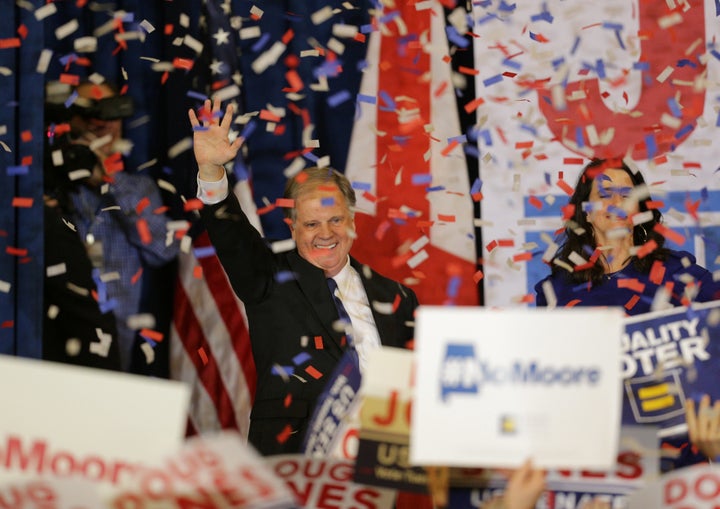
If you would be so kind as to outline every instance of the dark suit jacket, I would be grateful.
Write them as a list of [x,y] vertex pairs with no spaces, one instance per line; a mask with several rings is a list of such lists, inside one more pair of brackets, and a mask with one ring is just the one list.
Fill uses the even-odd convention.
[[[204,206],[201,214],[218,256],[236,293],[245,305],[258,380],[251,420],[249,440],[263,455],[298,452],[315,403],[334,367],[342,356],[345,345],[343,335],[332,327],[338,316],[323,270],[312,265],[295,250],[275,254],[243,213],[233,194],[217,205]],[[362,279],[382,343],[386,346],[403,347],[413,338],[413,314],[418,302],[413,290],[378,274],[351,258],[351,263]],[[398,298],[398,303],[393,314],[382,314],[375,310],[372,303],[394,303]]]

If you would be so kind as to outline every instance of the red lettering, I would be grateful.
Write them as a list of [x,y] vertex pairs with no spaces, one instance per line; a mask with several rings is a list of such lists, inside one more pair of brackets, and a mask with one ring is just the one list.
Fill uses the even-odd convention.
[[354,459],[357,457],[357,453],[359,445],[359,433],[357,428],[351,428],[345,435],[343,439],[342,446],[342,454],[344,458],[349,459]]
[[361,505],[350,509],[376,509],[377,505],[377,500],[379,496],[379,492],[369,489],[358,489],[353,495],[354,501]]
[[[193,495],[179,495],[172,498],[179,509],[216,509],[219,507],[225,507],[216,505],[211,496],[203,490],[199,490],[197,494]],[[198,499],[196,495],[201,495],[203,499]]]
[[276,491],[273,486],[260,476],[258,476],[256,472],[250,468],[240,467],[238,472],[240,477],[245,480],[250,482],[258,497],[267,497],[273,495]]
[[50,469],[53,474],[60,476],[73,474],[76,469],[75,457],[71,453],[64,451],[60,451],[52,456],[50,462]]
[[617,477],[624,479],[637,479],[641,477],[643,472],[643,469],[640,455],[634,452],[624,451],[618,455],[618,467],[616,473]]
[[285,460],[279,462],[275,464],[275,472],[279,477],[283,478],[287,478],[293,476],[298,472],[299,466],[298,462],[291,460]]
[[14,486],[9,488],[9,492],[0,491],[0,509],[19,509],[22,504],[22,495],[17,487]]
[[607,477],[607,473],[605,472],[594,471],[586,470],[582,470],[581,473],[581,477],[586,478],[603,478]]
[[306,506],[312,492],[312,489],[314,485],[312,482],[305,483],[305,487],[303,491],[301,491],[296,481],[288,480],[287,479],[286,483],[295,496],[298,501],[299,501],[301,506]]
[[350,464],[346,463],[335,463],[330,469],[329,474],[331,479],[335,481],[342,482],[350,482],[352,479],[354,471],[354,467]]
[[389,403],[387,414],[383,417],[376,415],[372,417],[373,422],[381,426],[387,426],[394,420],[396,409],[398,396],[397,391],[393,390],[390,394]]
[[711,473],[701,475],[695,482],[694,487],[696,495],[702,500],[711,500],[720,495],[720,483],[718,477]]
[[144,474],[140,480],[140,489],[142,494],[153,499],[159,499],[171,496],[173,490],[172,487],[172,481],[168,475],[164,472],[159,470],[149,470]]
[[95,456],[90,456],[85,458],[79,467],[85,477],[91,480],[99,481],[105,477],[106,471],[106,465],[102,458]]
[[7,448],[4,466],[9,469],[14,468],[19,464],[20,471],[34,470],[38,473],[42,473],[47,445],[45,441],[39,440],[32,442],[30,453],[24,454],[22,447],[22,440],[18,437],[9,437],[7,443]]
[[321,486],[321,488],[317,504],[318,509],[342,509],[343,505],[329,505],[335,501],[342,503],[344,499],[345,486],[336,484],[326,483]]
[[687,486],[683,479],[672,479],[665,484],[664,489],[664,504],[674,504],[684,499],[687,495]]
[[144,505],[141,498],[137,495],[129,493],[125,493],[115,497],[112,501],[112,507],[115,509],[143,509]]
[[27,484],[27,493],[30,500],[37,503],[55,502],[57,498],[55,491],[49,486],[41,482]]
[[[326,462],[322,461],[305,461],[304,463],[303,474],[306,478],[311,479],[315,478],[316,479],[320,478],[323,474],[325,469]],[[313,466],[316,469],[313,472]]]

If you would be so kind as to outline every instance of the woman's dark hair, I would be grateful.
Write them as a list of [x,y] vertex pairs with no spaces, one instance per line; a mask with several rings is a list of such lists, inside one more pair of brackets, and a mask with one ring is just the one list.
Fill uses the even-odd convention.
[[[566,220],[564,231],[560,236],[560,246],[551,263],[553,275],[563,274],[577,284],[589,282],[596,283],[602,282],[605,270],[601,261],[602,254],[591,264],[578,269],[570,260],[571,254],[576,253],[586,260],[591,257],[597,246],[592,226],[582,205],[589,201],[594,179],[608,169],[621,169],[629,175],[634,187],[645,185],[645,181],[641,173],[632,171],[625,162],[619,159],[593,159],[584,169],[577,182],[574,192],[569,201],[569,205],[574,208],[571,217]],[[648,209],[648,202],[653,199],[648,194],[638,201],[639,212],[651,211],[653,220],[634,226],[633,231],[633,244],[638,246],[654,241],[657,247],[643,257],[633,256],[631,262],[637,270],[648,274],[655,260],[665,260],[668,251],[664,246],[665,238],[654,229],[655,225],[662,222],[662,215],[657,208]],[[568,266],[575,269],[570,273]],[[557,261],[564,262],[558,265]]]

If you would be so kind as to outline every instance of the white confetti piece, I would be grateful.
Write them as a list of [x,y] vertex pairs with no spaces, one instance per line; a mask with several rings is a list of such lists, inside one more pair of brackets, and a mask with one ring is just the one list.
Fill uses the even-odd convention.
[[140,24],[140,28],[141,26],[145,32],[150,33],[155,32],[155,28],[148,20],[144,19],[143,20]]
[[298,174],[298,173],[304,169],[305,163],[304,159],[300,157],[296,157],[289,166],[284,169],[283,174],[287,179],[291,178]]
[[326,6],[311,14],[311,20],[313,24],[317,25],[321,24],[329,19],[333,16],[333,10],[331,6]]
[[61,40],[78,30],[79,26],[78,20],[74,19],[58,27],[55,32],[56,39]]
[[295,248],[296,245],[294,239],[287,239],[278,241],[271,243],[271,249],[273,253],[279,253],[289,251]]
[[176,143],[168,149],[168,158],[173,159],[182,153],[192,148],[193,141],[191,137],[186,137]]
[[155,359],[155,354],[154,350],[151,345],[147,342],[143,342],[140,347],[145,356],[146,364],[152,364]]
[[328,155],[321,157],[316,161],[315,166],[319,167],[320,168],[325,168],[330,166],[330,157],[331,156]]
[[674,70],[673,66],[668,66],[657,76],[656,80],[661,83],[667,80],[667,79]]
[[241,93],[240,88],[234,84],[220,89],[214,93],[212,97],[219,99],[222,103],[228,100],[239,96]]
[[10,283],[6,281],[0,280],[0,292],[7,293],[9,292],[11,288],[11,284]]
[[52,305],[48,306],[47,317],[52,320],[54,320],[58,315],[60,311],[60,308],[56,305]]
[[86,36],[84,37],[79,37],[73,41],[73,46],[76,51],[82,53],[92,53],[96,52],[97,48],[97,38],[90,36]]
[[67,273],[67,268],[65,262],[59,264],[48,266],[46,269],[46,277],[52,277]]
[[278,59],[286,49],[286,45],[279,41],[276,41],[271,48],[260,55],[251,65],[252,70],[257,74],[263,73],[267,68],[276,63]]
[[261,30],[259,26],[255,26],[251,27],[242,28],[239,32],[239,36],[241,40],[245,40],[249,39],[258,38],[261,36]]
[[53,53],[52,50],[47,49],[43,49],[40,53],[36,67],[36,72],[40,74],[46,73],[49,65],[51,61]]
[[339,55],[344,54],[345,47],[344,43],[333,37],[329,39],[327,45],[330,50]]
[[197,53],[198,55],[201,54],[204,46],[201,42],[189,35],[185,35],[183,39],[183,44],[185,45]]
[[53,3],[49,3],[35,10],[34,15],[37,20],[41,21],[54,14],[57,12],[57,6]]
[[410,247],[411,251],[415,253],[417,252],[430,242],[429,236],[423,235],[414,242],[412,243]]
[[250,12],[253,17],[260,18],[264,15],[264,11],[260,8],[255,5],[254,4],[251,8]]
[[353,25],[339,24],[334,24],[332,28],[332,34],[337,37],[346,38],[354,38],[358,33],[358,27]]
[[407,261],[407,265],[411,268],[415,268],[429,258],[429,254],[424,250],[417,253]]
[[134,330],[147,329],[154,329],[156,325],[156,321],[154,315],[150,313],[143,313],[141,314],[137,314],[131,315],[126,319],[126,323],[129,328]]

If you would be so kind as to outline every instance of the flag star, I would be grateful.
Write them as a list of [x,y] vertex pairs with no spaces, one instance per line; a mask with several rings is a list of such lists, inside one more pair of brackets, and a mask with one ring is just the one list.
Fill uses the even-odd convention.
[[235,84],[239,86],[242,85],[242,76],[240,72],[238,71],[237,71],[232,75],[232,79]]
[[219,28],[217,32],[211,36],[215,39],[218,46],[229,43],[229,38],[230,32],[225,31],[221,28]]
[[210,68],[213,75],[218,74],[222,74],[223,70],[224,62],[214,59],[212,63],[210,64]]

